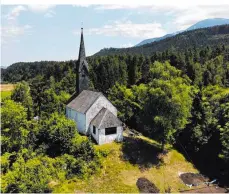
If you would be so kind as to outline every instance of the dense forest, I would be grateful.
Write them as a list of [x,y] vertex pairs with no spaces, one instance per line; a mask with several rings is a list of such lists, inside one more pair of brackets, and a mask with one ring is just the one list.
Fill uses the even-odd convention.
[[[124,54],[103,56],[92,56],[87,58],[90,66],[91,89],[103,92],[118,109],[119,118],[128,126],[161,143],[161,150],[165,151],[165,144],[171,144],[178,149],[205,175],[219,179],[221,184],[228,184],[229,174],[229,69],[228,31],[229,26],[227,25],[183,33],[188,37],[194,38],[199,32],[204,38],[206,33],[211,34],[220,33],[225,34],[218,39],[218,43],[206,40],[208,44],[200,46],[190,40],[190,47],[184,49],[167,49],[162,52],[151,52],[150,56]],[[75,91],[76,69],[77,61],[57,62],[53,60],[29,63],[15,63],[2,72],[3,82],[18,83],[10,98],[3,101],[1,110],[2,120],[2,151],[1,155],[2,167],[2,192],[51,192],[46,183],[49,178],[63,180],[73,176],[85,178],[99,169],[101,165],[100,160],[105,154],[96,151],[93,147],[91,141],[79,135],[73,123],[64,116],[66,102]],[[184,39],[178,40],[178,36],[167,40],[163,40],[155,44],[164,44],[169,40],[176,48]],[[31,174],[29,179],[18,172],[22,169]],[[38,169],[39,164],[43,164],[42,168]],[[199,44],[204,44],[198,40]]]

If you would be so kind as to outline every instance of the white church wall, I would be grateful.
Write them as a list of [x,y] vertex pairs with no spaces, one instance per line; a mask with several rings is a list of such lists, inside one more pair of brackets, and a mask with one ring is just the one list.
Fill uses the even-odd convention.
[[116,134],[106,135],[105,134],[105,129],[100,129],[98,130],[99,134],[99,139],[98,143],[99,145],[107,143],[112,143],[110,142],[116,141],[121,142],[123,139],[123,128],[124,127],[120,126],[116,128],[118,129],[117,130]]
[[85,131],[86,127],[86,115],[79,112],[74,111],[77,113],[77,121],[76,119],[77,124],[77,128],[80,133],[85,134],[86,134],[86,129]]
[[98,113],[104,106],[106,108],[116,116],[117,116],[117,111],[116,107],[113,106],[109,100],[107,100],[103,95],[99,97],[89,109],[86,113],[86,129],[88,129],[91,121]]
[[66,107],[66,114],[67,118],[74,120],[76,123],[77,130],[81,133],[85,134],[86,124],[86,120],[85,115],[72,109],[68,107]]

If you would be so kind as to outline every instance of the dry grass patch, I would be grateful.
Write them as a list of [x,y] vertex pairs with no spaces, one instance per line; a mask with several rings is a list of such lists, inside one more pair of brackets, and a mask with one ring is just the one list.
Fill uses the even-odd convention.
[[0,90],[1,92],[4,91],[12,91],[14,88],[14,84],[1,84]]

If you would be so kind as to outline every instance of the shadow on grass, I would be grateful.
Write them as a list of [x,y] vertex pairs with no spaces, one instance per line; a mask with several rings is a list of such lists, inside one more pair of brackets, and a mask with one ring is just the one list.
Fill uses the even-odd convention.
[[188,135],[184,136],[180,136],[178,141],[177,142],[174,146],[179,152],[183,154],[187,161],[191,162],[194,166],[196,168],[197,168],[200,173],[201,174],[209,178],[210,180],[211,181],[217,179],[216,184],[217,182],[220,187],[229,187],[229,165],[221,159],[218,156],[221,149],[220,145],[216,143],[219,138],[215,133],[209,141],[208,144],[202,145],[198,152],[195,152],[191,142],[189,144]]
[[162,162],[157,155],[161,153],[161,149],[156,146],[155,145],[148,142],[139,138],[129,137],[125,137],[125,138],[122,145],[122,149],[123,155],[121,156],[123,160],[129,161],[131,164],[135,164],[138,165],[141,170],[143,170],[149,168],[153,166],[159,166],[163,163]]

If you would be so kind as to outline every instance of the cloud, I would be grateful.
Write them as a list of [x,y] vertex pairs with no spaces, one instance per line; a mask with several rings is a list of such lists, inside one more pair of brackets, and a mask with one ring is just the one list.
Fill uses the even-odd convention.
[[174,8],[170,9],[170,15],[174,17],[173,18],[170,24],[176,26],[177,30],[182,30],[186,29],[192,25],[202,20],[212,18],[229,18],[229,14],[228,7],[227,5],[217,5],[213,6],[192,6],[188,8]]
[[216,2],[211,2],[207,3],[201,1],[200,3],[196,2],[189,2],[189,4],[180,2],[181,3],[174,3],[162,4],[158,3],[141,5],[133,4],[124,4],[120,5],[114,4],[94,5],[94,9],[99,10],[110,11],[108,10],[124,9],[128,10],[135,9],[138,15],[139,14],[146,14],[146,12],[156,13],[158,14],[162,14],[162,13],[168,17],[170,17],[169,24],[172,28],[173,29],[179,30],[183,30],[200,21],[205,19],[212,18],[229,18],[228,4],[229,3],[225,4],[220,3],[220,1]]
[[1,30],[1,44],[3,44],[5,45],[10,42],[18,42],[20,41],[19,37],[30,34],[32,32],[31,30],[32,26],[27,24],[28,25],[20,25],[18,22],[18,18],[23,11],[29,11],[37,13],[41,13],[44,14],[44,17],[53,17],[55,14],[56,13],[52,10],[50,9],[54,7],[54,5],[30,5],[26,6],[18,5],[19,6],[15,6],[9,11],[10,12],[3,17],[7,20],[6,24],[2,25]]
[[2,43],[5,44],[10,41],[18,42],[18,37],[25,34],[26,33],[30,33],[32,28],[32,26],[28,25],[21,26],[15,25],[9,25],[7,26],[3,26],[1,29],[1,33]]
[[[112,23],[114,24],[108,25],[104,25],[103,27],[99,28],[95,28],[85,29],[85,34],[91,35],[92,34],[110,36],[120,36],[138,38],[149,38],[162,36],[166,34],[165,30],[163,29],[161,24],[159,23],[153,22],[155,23],[132,23],[131,21],[127,20],[125,21],[116,21]],[[81,31],[77,30],[73,32],[75,34],[79,34],[80,32]]]
[[55,17],[54,16],[56,13],[54,11],[50,10],[46,13],[45,13],[44,17],[49,18]]
[[102,5],[97,5],[96,4],[95,9],[100,10],[108,10],[123,9],[133,9],[142,7],[143,6],[133,5],[134,4],[125,5],[109,4],[106,4]]
[[20,6],[15,6],[6,16],[5,14],[5,18],[8,20],[16,20],[16,19],[20,14],[22,11],[26,11],[27,10],[25,6],[24,6],[18,5]]
[[121,44],[120,47],[123,48],[127,48],[135,46],[131,43],[126,43],[128,44]]
[[32,5],[28,5],[28,9],[33,12],[39,13],[46,12],[52,8],[56,6],[55,5],[43,4],[42,5],[36,4],[30,4]]
[[72,4],[73,7],[89,7],[93,5],[89,4],[85,4],[87,3],[83,4]]
[[1,44],[3,44],[5,45],[10,42],[20,42],[19,37],[26,34],[30,34],[31,32],[32,26],[27,24],[28,25],[20,25],[18,21],[18,18],[23,11],[27,11],[29,9],[25,6],[19,5],[18,6],[14,6],[9,12],[9,13],[4,16],[4,17],[6,20],[5,24],[1,26]]
[[45,13],[44,16],[45,17],[52,17],[56,14],[55,13],[51,8],[55,7],[55,5],[41,5],[31,4],[33,5],[21,6],[23,5],[14,6],[9,13],[4,16],[4,18],[5,18],[9,21],[13,21],[14,23],[14,19],[15,20],[19,17],[21,12],[26,11],[30,11],[36,13]]
[[52,9],[53,8],[57,5],[41,4],[30,4],[32,5],[28,5],[28,10],[32,11],[30,12],[39,13],[37,14],[41,13],[44,14],[45,19],[46,18],[50,18],[54,17],[55,13],[56,14]]

